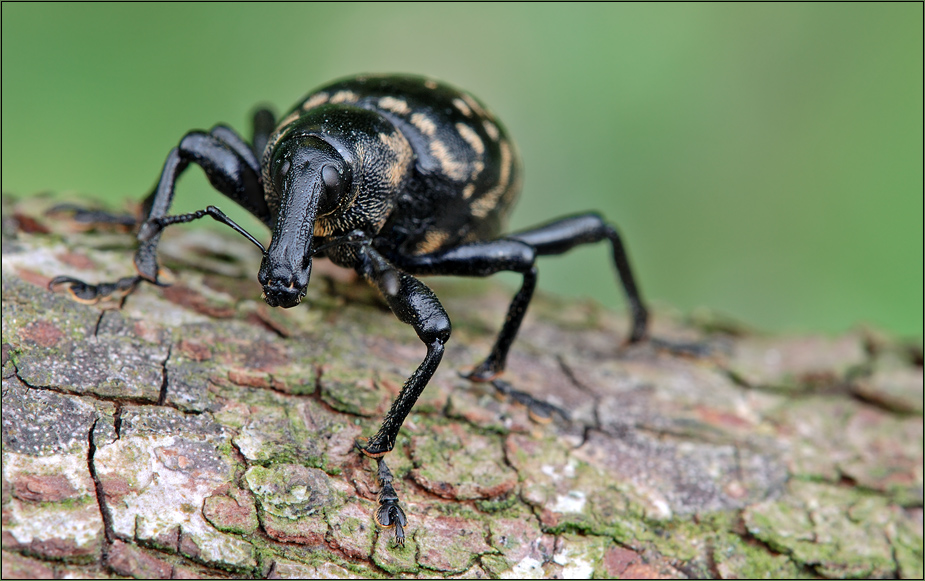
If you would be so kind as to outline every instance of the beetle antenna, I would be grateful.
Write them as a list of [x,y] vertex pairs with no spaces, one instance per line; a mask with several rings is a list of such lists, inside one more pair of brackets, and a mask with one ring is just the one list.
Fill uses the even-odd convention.
[[266,248],[248,232],[216,207],[210,205],[204,209],[185,214],[166,216],[151,219],[143,224],[138,236],[141,241],[146,241],[150,240],[169,225],[190,222],[208,216],[230,227],[259,248],[262,254],[266,255]]

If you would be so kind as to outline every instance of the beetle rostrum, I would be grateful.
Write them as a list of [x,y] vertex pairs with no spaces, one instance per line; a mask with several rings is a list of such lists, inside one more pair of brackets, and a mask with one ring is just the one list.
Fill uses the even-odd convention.
[[[209,216],[233,228],[261,249],[263,256],[257,277],[268,305],[288,308],[298,305],[307,292],[313,259],[321,256],[356,272],[378,289],[398,319],[412,326],[427,349],[427,354],[405,383],[374,436],[356,445],[368,457],[379,458],[380,505],[375,518],[382,527],[395,527],[397,543],[403,542],[406,520],[383,456],[393,449],[402,424],[438,366],[451,333],[450,320],[436,295],[416,277],[420,275],[488,276],[505,270],[522,274],[523,282],[513,299],[492,350],[467,376],[474,381],[491,382],[504,371],[507,355],[529,305],[537,280],[536,256],[561,254],[579,245],[608,240],[632,316],[630,343],[645,338],[648,317],[618,231],[594,212],[572,215],[504,236],[502,230],[520,190],[521,172],[517,151],[502,125],[481,102],[464,91],[419,76],[367,76],[343,79],[313,91],[277,122],[266,108],[256,111],[251,144],[225,125],[189,133],[169,152],[155,190],[146,198],[135,258],[137,275],[94,286],[64,275],[51,281],[50,288],[65,287],[77,301],[89,303],[130,294],[142,280],[164,286],[158,270],[157,247],[163,228]],[[168,215],[177,179],[191,162],[201,166],[213,187],[249,211],[273,232],[267,248],[213,205],[189,214]],[[536,405],[537,414],[551,406]]]

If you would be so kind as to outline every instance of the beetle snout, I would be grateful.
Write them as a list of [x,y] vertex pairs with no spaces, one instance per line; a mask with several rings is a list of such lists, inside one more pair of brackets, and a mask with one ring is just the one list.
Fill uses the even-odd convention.
[[276,307],[290,308],[299,304],[306,293],[306,288],[286,285],[286,284],[276,280],[272,280],[266,285],[264,285],[264,299],[269,306]]
[[298,305],[305,296],[309,278],[309,271],[297,272],[284,268],[278,267],[271,270],[261,268],[258,278],[263,287],[263,298],[269,306],[288,308]]

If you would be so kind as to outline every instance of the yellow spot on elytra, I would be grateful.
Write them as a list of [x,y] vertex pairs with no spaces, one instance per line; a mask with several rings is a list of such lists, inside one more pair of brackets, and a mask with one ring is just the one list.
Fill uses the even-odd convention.
[[410,120],[413,125],[425,135],[430,137],[434,135],[436,131],[436,124],[428,117],[422,113],[416,113],[410,116]]
[[493,141],[497,141],[499,137],[500,133],[496,125],[489,120],[485,119],[482,123],[484,128],[486,132]]
[[470,179],[474,180],[481,172],[484,168],[484,163],[480,161],[473,161],[472,164],[472,170],[471,174]]
[[411,110],[406,101],[389,96],[381,98],[378,102],[378,104],[381,108],[400,114],[408,114]]
[[392,154],[392,158],[389,162],[388,175],[388,183],[393,188],[397,188],[401,183],[408,171],[410,166],[410,162],[413,156],[413,151],[407,141],[398,131],[390,134],[384,133],[379,133],[379,139],[389,150]]
[[328,94],[324,92],[320,92],[313,95],[306,100],[302,105],[302,110],[308,110],[326,103],[328,100]]
[[435,81],[431,80],[427,80],[423,83],[425,87],[432,90],[437,88],[438,84]]
[[339,91],[331,97],[330,102],[336,104],[345,102],[350,103],[356,102],[358,98],[357,94],[353,93],[354,92],[347,90]]
[[464,115],[468,117],[472,117],[472,112],[468,105],[461,99],[455,98],[452,102],[455,107]]
[[476,132],[468,125],[461,123],[457,123],[455,126],[460,135],[472,148],[478,155],[482,155],[485,150],[484,144]]
[[461,93],[461,97],[477,116],[485,118],[492,118],[491,114],[486,111],[472,96],[465,93]]
[[499,145],[501,157],[500,164],[500,170],[498,182],[494,187],[478,199],[473,202],[471,208],[473,216],[483,218],[497,206],[500,199],[506,192],[510,183],[513,166],[513,159],[511,150],[507,141],[501,141]]
[[420,242],[419,242],[415,250],[415,254],[427,254],[438,250],[445,242],[449,237],[448,232],[441,230],[431,230],[426,233],[424,239]]
[[466,185],[462,192],[464,200],[465,199],[467,199],[471,197],[475,190],[475,185],[471,183],[467,185]]
[[429,148],[430,152],[437,160],[440,164],[443,171],[450,179],[461,180],[467,176],[467,164],[460,162],[453,158],[446,144],[440,140],[432,140]]

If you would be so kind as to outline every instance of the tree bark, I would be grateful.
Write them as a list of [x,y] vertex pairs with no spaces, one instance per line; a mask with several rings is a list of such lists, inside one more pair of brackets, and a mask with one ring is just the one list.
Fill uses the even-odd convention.
[[[3,200],[3,424],[2,536],[4,577],[93,576],[177,577],[476,576],[554,577],[922,577],[922,343],[907,344],[866,329],[836,337],[762,335],[707,314],[681,321],[656,312],[652,342],[623,346],[629,321],[593,303],[538,296],[512,350],[505,379],[522,394],[500,400],[491,384],[471,384],[457,373],[487,355],[513,291],[493,282],[428,279],[455,325],[443,362],[409,417],[388,460],[408,522],[405,546],[394,546],[393,532],[376,527],[376,463],[355,452],[354,439],[373,434],[392,400],[426,352],[411,328],[397,321],[371,289],[344,271],[317,265],[303,306],[283,311],[262,304],[255,278],[260,258],[248,243],[222,231],[173,228],[164,235],[162,259],[177,279],[169,288],[143,285],[118,308],[83,305],[44,288],[53,276],[65,274],[96,282],[130,275],[133,238],[128,233],[78,232],[42,213],[48,199]],[[683,357],[663,344],[683,340],[710,348],[709,356]],[[561,410],[546,424],[530,421],[539,401]]]

